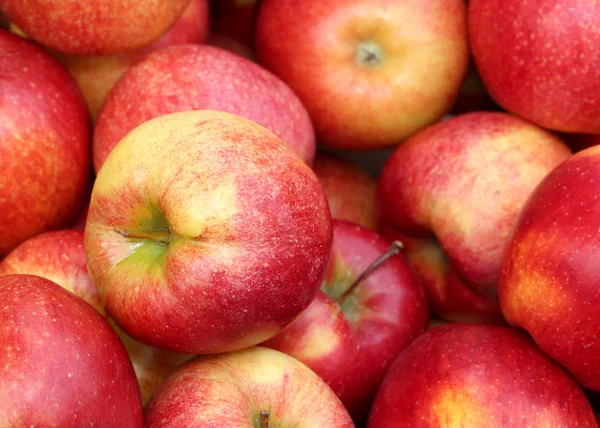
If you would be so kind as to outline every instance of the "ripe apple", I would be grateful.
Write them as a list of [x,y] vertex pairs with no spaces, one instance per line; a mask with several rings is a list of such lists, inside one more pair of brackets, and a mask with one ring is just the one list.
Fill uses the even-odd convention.
[[597,315],[600,310],[600,283],[597,260],[600,255],[598,232],[600,225],[600,205],[597,200],[600,189],[600,147],[596,146],[577,153],[560,165],[542,181],[528,200],[510,237],[503,262],[499,286],[499,298],[502,311],[510,325],[525,329],[545,352],[569,370],[585,388],[600,391],[600,343],[597,339],[600,323]]
[[138,49],[156,40],[172,26],[182,13],[191,0],[147,0],[143,1],[133,0],[104,0],[100,2],[82,2],[78,0],[0,0],[0,7],[11,21],[32,39],[51,49],[70,55],[106,55]]
[[169,352],[145,345],[135,340],[120,329],[106,313],[97,291],[92,283],[87,271],[84,247],[84,235],[82,231],[70,230],[60,230],[43,233],[25,241],[7,255],[0,263],[0,275],[21,274],[35,275],[49,279],[88,302],[102,315],[117,332],[133,364],[141,391],[142,401],[144,405],[158,385],[181,364],[194,356],[192,355]]
[[95,426],[110,427],[142,427],[143,420],[141,399],[133,368],[125,350],[117,335],[108,324],[89,304],[47,279],[36,276],[19,274],[0,276],[0,300],[3,306],[0,312],[0,344],[0,425],[7,427],[51,426],[70,427]]
[[202,43],[207,40],[209,31],[208,0],[191,0],[183,13],[171,28],[156,41],[137,50],[113,55],[89,56],[77,56],[53,53],[59,60],[73,75],[82,91],[93,120],[95,120],[100,109],[109,91],[128,68],[132,64],[138,61],[148,53],[167,46],[190,43]]
[[226,352],[258,344],[274,336],[299,316],[317,294],[329,259],[332,237],[331,218],[325,195],[314,172],[276,136],[255,122],[229,113],[213,111],[188,111],[168,114],[148,121],[131,131],[112,151],[96,177],[85,229],[85,246],[89,272],[108,312],[125,331],[141,342],[164,349],[194,354]]
[[203,45],[179,45],[157,50],[129,68],[110,93],[98,117],[94,132],[93,151],[94,168],[98,171],[113,148],[128,132],[147,120],[173,112],[207,109],[224,111],[245,117],[267,128],[278,136],[309,164],[313,161],[316,148],[314,131],[307,112],[298,98],[283,82],[256,63],[219,48]]
[[368,422],[368,428],[387,428],[395,426],[418,427],[596,427],[595,415],[582,389],[564,369],[541,352],[528,336],[508,327],[487,325],[450,324],[427,331],[401,352],[390,369],[377,395]]
[[5,30],[0,29],[0,209],[2,220],[0,224],[0,259],[21,242],[44,231],[67,226],[72,222],[80,209],[88,182],[90,167],[90,123],[81,94],[75,82],[69,74],[59,63],[40,47]]
[[567,146],[554,135],[519,118],[502,112],[474,112],[458,116],[432,126],[412,137],[395,150],[385,165],[378,180],[376,207],[378,230],[392,239],[400,239],[405,245],[409,259],[421,277],[433,311],[440,318],[455,321],[504,323],[497,301],[497,285],[502,255],[510,230],[532,190],[550,171],[572,154]]
[[301,4],[294,0],[263,0],[259,9],[256,27],[256,51],[259,62],[275,73],[296,92],[310,113],[319,142],[327,146],[348,149],[370,149],[394,146],[413,133],[438,120],[452,107],[467,71],[469,57],[465,0],[330,0],[305,0]]
[[374,212],[376,180],[359,166],[342,158],[336,154],[319,151],[313,162],[312,168],[319,180],[327,197],[332,216],[334,218],[345,220],[371,228],[375,228],[375,216]]
[[600,32],[596,31],[595,18],[600,15],[600,2],[584,0],[471,0],[469,4],[469,30],[473,56],[480,74],[490,94],[501,107],[515,114],[546,128],[559,131],[581,133],[600,133],[600,111],[597,101],[600,97],[600,84],[596,72],[600,65],[600,58],[597,54],[597,47],[600,42]]
[[289,327],[262,345],[279,350],[301,361],[327,382],[349,411],[358,426],[363,426],[376,393],[390,365],[398,353],[427,328],[429,319],[426,297],[417,279],[403,255],[399,254],[400,246],[385,239],[369,229],[346,221],[333,220],[334,234],[331,258],[321,290],[307,310]]
[[254,42],[254,32],[256,15],[258,8],[258,0],[211,0],[210,3],[212,31],[232,38],[248,48],[253,50]]
[[220,355],[200,356],[182,366],[161,385],[145,409],[145,427],[183,427],[190,428],[213,427],[240,427],[257,428],[302,426],[307,427],[350,428],[354,426],[345,408],[327,384],[306,366],[293,358],[275,350],[259,346]]

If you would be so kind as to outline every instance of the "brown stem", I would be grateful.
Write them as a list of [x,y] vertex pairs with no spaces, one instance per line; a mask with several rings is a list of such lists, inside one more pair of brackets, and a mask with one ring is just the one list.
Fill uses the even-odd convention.
[[362,281],[376,269],[392,256],[399,253],[402,248],[403,250],[403,244],[399,241],[395,240],[397,241],[393,241],[389,248],[382,255],[372,262],[370,266],[362,272],[342,295],[338,300],[340,302],[347,298]]
[[259,418],[260,426],[262,428],[268,428],[269,426],[269,421],[270,411],[266,410],[261,410],[259,414]]
[[172,238],[172,235],[170,231],[170,228],[160,229],[156,231],[149,231],[133,230],[125,229],[121,230],[114,226],[113,230],[120,235],[128,238],[137,239],[146,239],[155,241],[161,245],[165,245],[169,244]]

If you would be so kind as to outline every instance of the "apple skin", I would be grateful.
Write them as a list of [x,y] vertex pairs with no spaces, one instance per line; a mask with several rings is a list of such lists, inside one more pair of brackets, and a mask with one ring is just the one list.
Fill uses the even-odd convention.
[[[436,0],[424,2],[420,0],[304,0],[301,6],[297,0],[263,0],[257,16],[255,44],[258,61],[284,80],[298,95],[310,113],[319,142],[326,146],[344,149],[377,149],[396,145],[408,136],[440,119],[453,105],[467,71],[469,57],[465,0]],[[372,43],[373,65],[357,58],[365,43]],[[377,49],[383,51],[382,56],[375,53]]]
[[81,94],[75,82],[69,74],[59,63],[40,47],[5,30],[0,29],[0,92],[2,96],[0,111],[0,211],[2,218],[0,225],[0,259],[21,242],[44,231],[68,226],[73,221],[81,206],[88,183],[91,159],[90,123]]
[[258,9],[258,0],[211,0],[210,3],[212,31],[232,38],[248,48],[252,50],[254,45],[254,35],[256,14]]
[[49,2],[45,0],[0,0],[0,7],[9,19],[15,23],[24,33],[41,44],[56,51],[72,55],[108,55],[138,49],[158,39],[173,25],[183,12],[190,0],[146,0],[142,2],[135,0],[103,0],[101,4],[94,2],[81,2],[77,0],[57,0]]
[[182,363],[192,358],[194,355],[175,353],[157,349],[138,342],[123,332],[106,313],[98,293],[91,281],[87,270],[84,246],[84,235],[82,231],[72,230],[60,230],[43,233],[31,238],[21,244],[5,257],[0,263],[0,275],[21,274],[35,275],[49,279],[69,291],[82,298],[96,309],[109,323],[118,334],[133,364],[140,389],[143,404],[145,404],[158,385]]
[[600,66],[600,58],[597,54],[597,47],[600,42],[600,34],[593,23],[593,17],[600,15],[600,3],[581,0],[474,0],[469,3],[469,30],[473,56],[479,72],[490,94],[501,107],[545,128],[559,131],[581,133],[600,133],[600,115],[596,101],[600,96],[600,86],[596,71]]
[[262,344],[283,352],[301,361],[327,382],[351,414],[357,426],[363,426],[367,419],[372,402],[387,371],[397,354],[427,328],[429,320],[427,301],[422,288],[406,259],[400,253],[392,256],[374,271],[344,300],[340,298],[369,265],[388,250],[392,243],[370,229],[342,220],[333,220],[334,229],[332,253],[323,285],[315,300],[299,318],[280,334]]
[[597,427],[594,414],[582,389],[565,370],[538,349],[528,336],[508,327],[487,325],[448,324],[427,331],[401,352],[390,369],[375,400],[369,419],[368,428],[385,428],[401,426],[420,427],[460,426],[495,427],[525,426],[532,427]]
[[336,154],[319,151],[313,162],[312,168],[319,180],[327,197],[331,213],[333,218],[345,220],[373,229],[375,225],[375,202],[376,180],[358,165],[345,160]]
[[[169,114],[147,121],[128,134],[112,151],[96,177],[85,229],[85,247],[90,275],[109,313],[124,330],[139,341],[163,349],[196,354],[226,352],[258,344],[273,336],[299,316],[317,294],[328,262],[332,239],[331,217],[325,195],[314,172],[274,134],[252,121],[229,113],[213,111],[188,111]],[[170,227],[170,239],[136,239],[115,233],[115,229],[156,233]]]
[[222,355],[200,356],[185,364],[161,385],[145,409],[145,427],[193,428],[208,427],[261,427],[259,416],[260,411],[269,411],[268,426],[281,427],[296,426],[308,427],[353,428],[354,424],[345,408],[326,383],[302,363],[283,353],[264,347],[257,346]]
[[165,48],[151,53],[130,68],[113,88],[99,114],[94,132],[93,159],[95,170],[99,171],[107,156],[113,148],[128,132],[147,120],[173,112],[206,109],[224,111],[245,117],[265,127],[276,134],[310,165],[315,155],[316,145],[314,132],[308,113],[296,95],[278,78],[257,64],[225,50],[205,45],[180,45]]
[[503,251],[510,231],[527,199],[535,187],[549,172],[572,154],[566,145],[554,135],[517,117],[501,112],[475,112],[457,116],[432,126],[410,138],[395,150],[384,166],[378,181],[376,203],[377,231],[392,239],[399,239],[404,243],[409,259],[422,280],[433,312],[440,318],[452,321],[505,323],[499,308],[497,298],[497,285]]
[[0,331],[0,425],[8,427],[50,426],[71,427],[91,426],[114,427],[143,427],[142,405],[134,371],[126,352],[117,335],[108,324],[88,303],[45,278],[31,275],[7,275],[0,277],[0,299],[3,303],[0,320],[3,327]]
[[525,329],[545,352],[569,370],[585,388],[600,392],[600,344],[596,339],[600,326],[597,314],[600,309],[600,298],[597,259],[600,255],[598,249],[598,236],[600,208],[598,197],[600,178],[600,147],[596,146],[577,153],[558,167],[537,187],[524,208],[508,242],[503,262],[499,286],[499,298],[502,311],[510,325]]
[[95,120],[102,105],[109,91],[128,68],[132,64],[138,61],[148,53],[167,46],[191,43],[203,43],[208,39],[209,31],[209,21],[208,0],[191,0],[181,16],[169,30],[156,41],[137,50],[113,55],[91,56],[76,56],[61,54],[57,52],[53,53],[74,77],[80,87],[93,120]]

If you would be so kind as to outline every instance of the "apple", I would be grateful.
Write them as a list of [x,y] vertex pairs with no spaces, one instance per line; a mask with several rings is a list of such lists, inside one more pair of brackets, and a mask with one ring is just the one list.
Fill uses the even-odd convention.
[[326,146],[347,149],[372,149],[394,146],[415,132],[439,120],[453,105],[467,71],[469,56],[465,0],[424,1],[420,0],[305,0],[301,4],[294,0],[263,0],[258,12],[255,45],[258,61],[276,74],[296,92],[310,113],[319,142]]
[[77,56],[53,53],[59,60],[73,75],[82,91],[93,120],[95,120],[102,105],[109,91],[128,68],[132,64],[138,61],[148,53],[167,46],[190,43],[202,43],[206,41],[209,33],[208,0],[191,0],[183,13],[171,28],[153,43],[137,50],[113,55],[89,56]]
[[254,31],[256,15],[258,8],[258,0],[211,0],[210,2],[212,31],[230,37],[251,50],[254,44]]
[[238,55],[250,60],[255,61],[255,55],[253,51],[245,45],[240,42],[234,38],[223,34],[213,33],[209,38],[206,44],[229,51],[230,52]]
[[368,422],[368,428],[386,428],[394,426],[427,427],[543,427],[597,427],[594,413],[582,389],[565,370],[538,349],[528,336],[505,326],[457,324],[436,327],[424,333],[400,353],[390,369],[376,397]]
[[132,362],[140,388],[143,404],[145,404],[158,385],[182,363],[192,358],[193,355],[176,353],[160,350],[141,343],[135,340],[122,331],[106,313],[97,291],[92,283],[87,271],[84,247],[84,235],[82,231],[72,230],[60,230],[43,233],[29,239],[21,244],[5,257],[0,263],[0,275],[21,274],[35,275],[49,279],[83,299],[95,308],[109,323],[117,332]]
[[108,312],[120,327],[137,340],[162,349],[195,354],[228,352],[258,344],[274,336],[298,317],[316,296],[328,262],[332,239],[331,218],[325,195],[316,176],[309,166],[271,132],[248,119],[225,112],[198,110],[173,113],[149,120],[133,130],[115,147],[98,173],[93,190],[85,230],[85,246],[88,270]]
[[558,131],[580,133],[600,133],[600,110],[596,102],[600,97],[600,86],[596,71],[600,66],[600,58],[595,51],[600,41],[600,33],[596,31],[594,17],[600,15],[600,2],[581,0],[472,0],[469,4],[469,30],[473,56],[479,72],[490,94],[501,107],[543,127]]
[[420,284],[403,255],[399,254],[401,243],[390,242],[368,228],[342,220],[333,220],[334,230],[332,252],[324,281],[316,298],[300,317],[280,334],[262,344],[283,352],[303,362],[325,381],[339,397],[358,426],[363,426],[376,393],[389,367],[398,353],[427,328],[429,320],[427,301]]
[[32,275],[19,274],[0,276],[0,300],[3,306],[0,316],[0,344],[0,425],[7,427],[53,426],[68,427],[97,426],[108,427],[143,427],[143,420],[141,399],[133,368],[125,350],[117,335],[103,318],[86,302],[47,279]]
[[403,242],[409,259],[421,278],[434,314],[440,318],[452,321],[506,323],[498,306],[497,287],[502,255],[509,233],[528,197],[541,180],[572,153],[567,146],[553,134],[510,114],[499,112],[474,112],[457,116],[429,127],[409,139],[396,149],[384,166],[378,181],[376,202],[377,230],[384,235]]
[[353,428],[353,424],[345,408],[327,384],[306,366],[293,358],[275,350],[259,346],[220,355],[200,356],[182,366],[160,386],[145,409],[145,428],[166,427],[174,428],[229,427],[267,428],[272,427],[308,427]]
[[530,197],[524,207],[508,241],[503,261],[498,291],[502,312],[510,324],[527,331],[543,351],[569,370],[585,388],[600,392],[600,343],[597,339],[600,323],[597,314],[600,309],[599,277],[597,260],[600,256],[598,232],[600,225],[600,205],[597,200],[600,189],[600,146],[595,146],[577,153],[557,167],[543,180]]
[[0,223],[0,259],[21,242],[44,231],[64,227],[73,221],[82,204],[89,178],[90,164],[90,123],[81,94],[75,82],[69,74],[59,63],[40,47],[5,30],[0,29],[0,173],[0,211],[2,219]]
[[99,114],[94,132],[93,159],[95,170],[99,171],[107,156],[117,143],[130,131],[147,120],[173,112],[206,109],[224,111],[245,117],[267,128],[278,136],[310,165],[316,150],[315,136],[309,116],[301,102],[291,90],[275,76],[255,63],[225,50],[205,45],[180,45],[165,48],[152,52],[130,68],[113,88]]
[[44,0],[0,0],[0,8],[11,21],[32,39],[53,50],[71,55],[108,55],[138,49],[156,40],[170,28],[184,11],[190,0],[147,0],[143,1],[133,0],[104,0],[100,3],[96,2],[81,2],[77,0],[56,0],[51,2]]
[[374,210],[376,181],[362,168],[356,164],[345,160],[336,154],[319,151],[314,159],[312,168],[317,176],[326,195],[331,212],[333,218],[345,220],[370,228],[375,228],[375,217]]

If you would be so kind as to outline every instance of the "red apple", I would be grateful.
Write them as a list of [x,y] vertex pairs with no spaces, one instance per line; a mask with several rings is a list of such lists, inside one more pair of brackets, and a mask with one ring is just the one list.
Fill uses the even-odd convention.
[[600,310],[600,283],[597,260],[600,255],[600,242],[598,235],[600,224],[600,207],[598,200],[600,189],[600,147],[596,146],[575,154],[559,166],[539,184],[522,211],[508,242],[499,283],[499,298],[502,311],[510,324],[525,329],[545,352],[569,370],[583,386],[600,392],[600,343],[597,339],[600,323],[597,315]]
[[452,107],[467,71],[469,56],[467,36],[466,7],[464,0],[306,0],[300,3],[296,0],[263,0],[259,9],[256,27],[256,49],[258,60],[282,79],[296,92],[310,113],[319,142],[328,146],[346,149],[370,149],[394,146],[410,135],[441,118]]
[[147,0],[143,1],[133,0],[104,0],[100,2],[82,2],[78,0],[0,0],[0,7],[8,17],[12,21],[30,37],[41,44],[59,52],[74,55],[106,55],[138,49],[156,40],[170,28],[183,12],[190,0]]
[[317,178],[310,168],[272,133],[250,120],[228,113],[212,111],[189,111],[165,115],[148,121],[131,131],[111,152],[95,181],[85,231],[85,245],[90,275],[109,313],[126,332],[141,342],[164,349],[189,353],[212,353],[232,351],[260,343],[274,336],[293,321],[315,298],[324,275],[331,248],[332,233],[331,218],[326,198]]
[[272,427],[307,427],[354,428],[353,424],[345,408],[324,381],[302,363],[280,352],[258,346],[222,355],[198,357],[186,364],[166,380],[152,398],[145,410],[145,428],[161,427],[178,428],[229,427],[267,428]]
[[469,27],[473,56],[479,72],[490,94],[501,107],[541,126],[558,131],[581,133],[600,133],[600,108],[597,101],[600,97],[600,82],[597,75],[600,59],[596,52],[600,39],[600,33],[596,29],[596,17],[600,15],[600,2],[585,0],[474,0],[469,2]]
[[100,109],[109,91],[128,68],[132,64],[138,61],[148,53],[167,46],[191,43],[202,43],[207,40],[209,28],[208,5],[208,0],[191,0],[182,15],[172,27],[155,42],[134,51],[113,55],[91,56],[76,56],[53,53],[57,58],[64,64],[74,77],[82,91],[93,120],[95,120]]
[[557,364],[540,351],[529,337],[508,327],[485,325],[450,324],[430,330],[422,335],[400,353],[390,369],[377,395],[368,422],[368,428],[386,428],[398,426],[415,427],[592,427],[597,427],[592,409],[581,387]]
[[0,313],[0,344],[0,424],[7,427],[54,426],[66,427],[98,426],[105,427],[142,427],[143,423],[141,399],[133,368],[125,350],[117,335],[103,318],[86,302],[47,279],[31,275],[7,275],[0,277],[0,299],[3,307]]
[[256,13],[258,9],[258,0],[210,0],[211,14],[211,26],[213,31],[232,38],[248,48],[252,49],[254,44],[253,42]]
[[180,45],[161,49],[151,53],[138,63],[130,67],[110,93],[99,115],[94,132],[93,153],[94,168],[98,171],[113,148],[128,132],[147,120],[170,113],[181,111],[208,109],[223,111],[242,116],[262,125],[277,135],[310,165],[316,150],[315,137],[308,113],[294,93],[275,76],[254,62],[218,48],[202,45]]
[[346,161],[336,154],[324,152],[319,152],[315,158],[312,167],[320,182],[327,197],[332,216],[334,218],[345,220],[371,228],[375,228],[375,216],[374,211],[376,180],[356,164]]
[[0,29],[0,211],[2,220],[0,224],[0,259],[21,242],[44,231],[67,226],[73,221],[81,206],[88,182],[90,167],[90,137],[89,120],[81,94],[75,82],[66,70],[43,49],[31,42]]
[[133,365],[141,391],[142,401],[144,405],[158,385],[181,364],[194,356],[192,355],[169,352],[148,346],[136,341],[122,331],[106,313],[97,291],[92,283],[87,271],[84,247],[84,235],[82,231],[68,230],[59,230],[40,234],[22,243],[0,262],[0,275],[21,274],[35,275],[49,279],[88,302],[103,316],[116,331],[124,345]]
[[551,133],[507,113],[495,112],[475,112],[458,116],[432,126],[406,141],[392,154],[379,176],[376,205],[379,231],[393,239],[400,239],[405,245],[408,257],[421,277],[434,313],[441,318],[454,321],[487,322],[505,322],[500,312],[497,299],[497,285],[502,255],[510,230],[531,192],[548,173],[572,154],[567,146]]
[[401,249],[369,229],[346,221],[335,220],[332,253],[321,291],[313,302],[292,325],[262,345],[279,350],[303,362],[329,384],[349,411],[358,426],[362,426],[366,420],[374,397],[390,365],[398,353],[427,328],[429,317],[426,296],[403,255],[396,253]]

